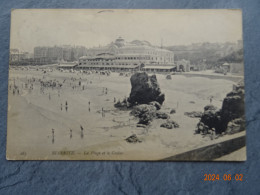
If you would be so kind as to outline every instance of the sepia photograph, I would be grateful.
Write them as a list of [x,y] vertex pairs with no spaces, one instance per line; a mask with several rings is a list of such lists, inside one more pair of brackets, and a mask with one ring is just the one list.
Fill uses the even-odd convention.
[[10,160],[108,160],[141,161],[246,161],[246,134],[244,74],[242,18],[242,10],[236,9],[102,9],[13,9],[11,15],[8,93],[8,112],[6,158]]

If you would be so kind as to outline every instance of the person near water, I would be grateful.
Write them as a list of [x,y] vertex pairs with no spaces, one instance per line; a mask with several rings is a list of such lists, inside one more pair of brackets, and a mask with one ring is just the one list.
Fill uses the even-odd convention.
[[52,143],[54,143],[54,129],[52,127]]
[[84,130],[82,126],[80,124],[81,132],[81,138],[85,137],[84,136],[83,131]]

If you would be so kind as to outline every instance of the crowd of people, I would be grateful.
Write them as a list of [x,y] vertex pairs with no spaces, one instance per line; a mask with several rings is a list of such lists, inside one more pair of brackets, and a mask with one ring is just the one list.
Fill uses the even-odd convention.
[[[13,96],[18,95],[25,94],[29,94],[40,95],[47,98],[50,101],[54,101],[56,105],[59,101],[60,107],[61,112],[65,111],[65,113],[69,113],[69,106],[73,108],[73,104],[69,105],[69,101],[66,97],[64,91],[72,89],[70,93],[87,91],[89,85],[93,84],[93,77],[89,76],[91,74],[94,76],[98,75],[98,78],[100,78],[100,75],[106,76],[110,76],[110,71],[92,71],[82,72],[84,71],[73,72],[73,74],[70,74],[70,77],[56,79],[55,75],[51,75],[56,71],[60,71],[58,69],[54,69],[50,71],[42,69],[42,74],[31,75],[26,73],[29,69],[21,69],[25,74],[21,75],[23,76],[10,77],[9,84],[9,89],[11,93],[12,91]],[[101,113],[101,118],[105,117],[105,112],[106,112],[104,107],[100,107],[97,112]],[[107,95],[109,91],[107,87],[102,87],[101,94],[103,95]],[[80,136],[83,140],[84,136],[84,128],[80,123]],[[52,143],[54,143],[55,133],[55,129],[53,128],[51,129],[52,139]],[[91,101],[90,98],[87,104],[89,113],[91,110]],[[69,132],[69,138],[72,139],[73,130],[70,127]],[[114,98],[114,102],[117,100]]]

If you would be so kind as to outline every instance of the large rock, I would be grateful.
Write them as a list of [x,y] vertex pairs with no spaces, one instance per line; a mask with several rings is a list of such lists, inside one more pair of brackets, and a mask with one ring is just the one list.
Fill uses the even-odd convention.
[[245,119],[244,100],[244,85],[238,84],[240,85],[234,86],[234,87],[233,91],[227,94],[227,95],[224,99],[222,106],[223,107],[219,110],[215,107],[211,105],[206,106],[204,109],[204,113],[203,113],[200,121],[197,125],[197,128],[196,132],[199,133],[203,132],[204,133],[208,132],[208,130],[213,129],[215,130],[216,134],[221,134],[219,133],[225,132],[230,134],[244,130],[245,130],[245,122],[244,117]]
[[131,76],[131,80],[130,78],[132,88],[131,91],[130,96],[128,100],[132,105],[143,104],[148,104],[151,102],[155,101],[162,105],[165,99],[165,95],[161,92],[159,85],[157,81],[156,75],[148,76],[148,74],[144,72],[138,72]]
[[223,119],[226,125],[227,125],[228,122],[234,119],[242,117],[245,115],[245,111],[244,94],[244,87],[242,86],[238,86],[240,87],[236,87],[236,89],[229,93],[228,93],[223,102],[222,109],[222,113]]

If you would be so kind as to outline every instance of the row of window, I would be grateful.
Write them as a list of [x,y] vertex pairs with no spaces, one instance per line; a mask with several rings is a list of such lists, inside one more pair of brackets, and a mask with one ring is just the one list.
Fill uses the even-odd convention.
[[85,63],[79,63],[79,65],[88,65],[86,64],[91,65],[138,65],[136,63],[132,64],[128,63],[95,63],[93,62],[89,63],[83,62]]
[[[148,56],[146,57],[116,57],[116,60],[163,60],[162,56],[161,58],[157,57],[152,57]],[[83,62],[88,61],[113,61],[113,59],[91,59],[85,60],[87,59],[82,59]],[[168,60],[173,61],[173,58],[169,58],[165,59]]]
[[132,53],[141,54],[158,55],[164,55],[169,57],[174,54],[170,52],[161,51],[157,52],[153,51],[146,51],[143,49],[124,49],[122,48],[121,50],[117,50],[113,51],[113,50],[111,51],[106,49],[104,50],[100,50],[100,49],[93,51],[87,51],[87,57],[88,55],[90,56],[95,55],[101,53],[106,53],[108,52],[116,54],[123,54]]

